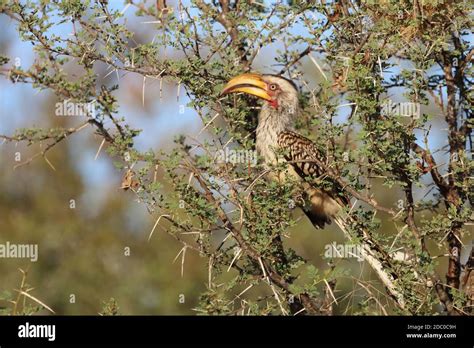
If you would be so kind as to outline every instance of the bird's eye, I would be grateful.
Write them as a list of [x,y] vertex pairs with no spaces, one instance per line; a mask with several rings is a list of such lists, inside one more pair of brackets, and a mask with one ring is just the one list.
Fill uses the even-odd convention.
[[271,91],[275,91],[277,89],[277,85],[275,84],[271,84],[270,83],[269,88]]

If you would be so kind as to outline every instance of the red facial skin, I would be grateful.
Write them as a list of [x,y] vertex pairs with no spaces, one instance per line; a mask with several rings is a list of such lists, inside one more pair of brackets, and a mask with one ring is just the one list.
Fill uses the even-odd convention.
[[279,108],[278,107],[278,101],[275,99],[273,100],[268,101],[269,105],[275,109]]
[[268,102],[270,106],[276,109],[278,108],[278,102],[277,97],[279,93],[279,89],[278,86],[274,85],[272,86],[277,86],[275,87],[277,88],[272,90],[270,87],[272,85],[268,85],[267,83],[267,87],[266,91],[268,94],[268,95],[272,97],[272,99],[268,101]]

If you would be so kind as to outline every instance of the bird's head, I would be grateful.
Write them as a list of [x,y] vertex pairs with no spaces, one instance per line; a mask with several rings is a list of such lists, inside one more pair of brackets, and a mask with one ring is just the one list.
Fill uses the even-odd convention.
[[224,88],[222,94],[225,94],[241,92],[256,96],[266,101],[271,108],[278,109],[291,109],[296,111],[298,104],[298,92],[296,86],[289,80],[281,76],[265,74],[246,73],[233,78],[229,81]]

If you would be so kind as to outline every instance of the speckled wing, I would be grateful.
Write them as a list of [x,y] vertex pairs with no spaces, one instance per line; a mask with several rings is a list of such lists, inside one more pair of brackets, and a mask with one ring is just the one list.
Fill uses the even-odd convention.
[[284,131],[278,134],[278,146],[286,151],[285,156],[286,160],[289,161],[297,173],[303,177],[309,176],[316,177],[323,174],[322,169],[314,162],[310,162],[317,160],[321,162],[322,160],[320,155],[313,142],[307,138],[291,131]]
[[323,228],[325,224],[330,224],[332,218],[338,213],[342,206],[348,204],[349,200],[344,196],[342,188],[335,182],[333,182],[333,188],[329,191],[313,186],[308,178],[315,178],[324,174],[323,169],[316,162],[324,162],[314,143],[310,140],[292,131],[283,131],[278,136],[278,146],[285,150],[285,158],[300,177],[306,180],[306,193],[311,203],[310,207],[304,210],[307,215],[316,227]]

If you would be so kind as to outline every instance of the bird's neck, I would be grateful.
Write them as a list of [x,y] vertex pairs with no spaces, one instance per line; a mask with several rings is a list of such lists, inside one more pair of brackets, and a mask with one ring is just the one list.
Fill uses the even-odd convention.
[[256,147],[259,154],[263,158],[266,163],[271,163],[275,161],[275,155],[273,150],[277,148],[278,134],[286,130],[293,130],[294,126],[294,121],[298,112],[299,112],[298,105],[296,103],[292,105],[279,105],[277,109],[268,104],[264,105],[259,113],[257,130],[256,131]]

